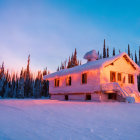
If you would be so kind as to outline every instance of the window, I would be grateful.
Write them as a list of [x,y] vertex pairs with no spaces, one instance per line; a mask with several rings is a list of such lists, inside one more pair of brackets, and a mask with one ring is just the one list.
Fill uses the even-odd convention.
[[117,94],[115,93],[111,93],[109,94],[108,95],[108,99],[115,100],[117,100]]
[[121,81],[121,73],[118,73],[118,81]]
[[83,73],[82,76],[82,84],[86,84],[87,82],[87,73]]
[[69,77],[66,77],[66,86],[71,86],[71,76],[67,76]]
[[86,96],[86,100],[91,100],[91,94],[87,94]]
[[59,87],[60,80],[58,78],[56,79],[55,80],[55,87]]
[[134,76],[132,74],[128,74],[128,83],[134,84]]
[[110,74],[110,81],[112,82],[116,82],[116,73],[111,71]]
[[68,98],[68,95],[65,95],[65,99],[67,102]]

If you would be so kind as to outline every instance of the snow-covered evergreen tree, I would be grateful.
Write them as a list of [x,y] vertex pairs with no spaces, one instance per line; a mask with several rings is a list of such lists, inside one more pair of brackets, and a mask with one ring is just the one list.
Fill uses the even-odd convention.
[[9,96],[10,89],[9,84],[10,83],[6,81],[5,83],[5,87],[3,88],[5,88],[4,92],[5,90],[4,94],[4,98],[8,98]]
[[47,75],[47,66],[43,71],[43,76]]
[[35,96],[34,94],[35,98],[40,98],[41,96],[41,83],[39,78],[36,78],[35,83],[35,88],[34,86],[35,90],[34,88],[35,92],[35,94],[34,92]]
[[14,94],[16,85],[15,82],[15,74],[13,74],[12,78],[11,87],[11,91],[12,97],[16,98],[15,97]]
[[1,67],[0,70],[0,96],[3,97],[4,95],[4,84],[6,80],[4,72],[4,62],[3,62]]
[[42,96],[47,97],[48,97],[49,93],[48,92],[48,86],[49,88],[48,82],[50,81],[43,80],[42,85]]
[[78,64],[77,55],[77,51],[75,47],[75,50],[73,58],[73,66],[77,66]]
[[20,75],[19,83],[18,88],[18,92],[17,97],[20,98],[24,98],[24,73],[22,68]]
[[24,71],[24,96],[27,97],[32,97],[32,93],[33,91],[32,86],[32,82],[30,70],[30,56],[29,54],[28,58],[26,71]]
[[71,66],[71,58],[69,57],[67,68],[70,68]]

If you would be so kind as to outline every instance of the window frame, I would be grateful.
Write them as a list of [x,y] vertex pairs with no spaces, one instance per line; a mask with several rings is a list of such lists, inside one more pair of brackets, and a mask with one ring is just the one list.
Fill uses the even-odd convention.
[[57,88],[55,87],[60,87],[60,78],[55,78],[54,81],[54,87]]
[[[87,73],[85,72],[86,73],[82,73],[81,76],[81,84],[87,84]],[[84,75],[85,75],[85,76],[84,77]]]
[[[110,71],[110,82],[116,82],[116,72],[112,71]],[[114,72],[115,76],[115,80],[112,79],[112,75]]]
[[118,81],[122,81],[122,74],[120,73],[117,74],[117,79]]
[[66,79],[66,86],[71,86],[72,84],[72,77],[71,76],[67,76]]
[[130,84],[134,84],[134,75],[132,74],[128,74],[128,83]]

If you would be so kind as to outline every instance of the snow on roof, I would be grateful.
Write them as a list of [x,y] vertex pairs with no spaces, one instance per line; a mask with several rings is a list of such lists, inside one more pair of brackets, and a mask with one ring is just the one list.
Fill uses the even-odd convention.
[[126,56],[130,63],[140,72],[140,69],[138,65],[125,53],[121,53],[117,55],[109,58],[100,59],[95,61],[91,61],[82,65],[73,67],[74,68],[64,69],[59,71],[45,76],[44,75],[43,79],[47,79],[56,77],[63,76],[76,73],[82,72],[88,70],[92,70],[99,69],[107,65],[108,65],[116,60],[121,57]]
[[98,55],[95,50],[93,50],[88,52],[84,55],[84,59],[90,60],[94,60],[98,59]]

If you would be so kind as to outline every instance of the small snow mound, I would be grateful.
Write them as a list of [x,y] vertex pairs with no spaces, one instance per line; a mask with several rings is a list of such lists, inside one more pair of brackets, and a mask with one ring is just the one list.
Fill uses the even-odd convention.
[[135,103],[135,98],[133,97],[126,97],[126,102],[131,103]]
[[92,50],[88,52],[84,55],[84,59],[87,59],[89,63],[89,61],[94,61],[98,59],[98,55],[95,50]]

